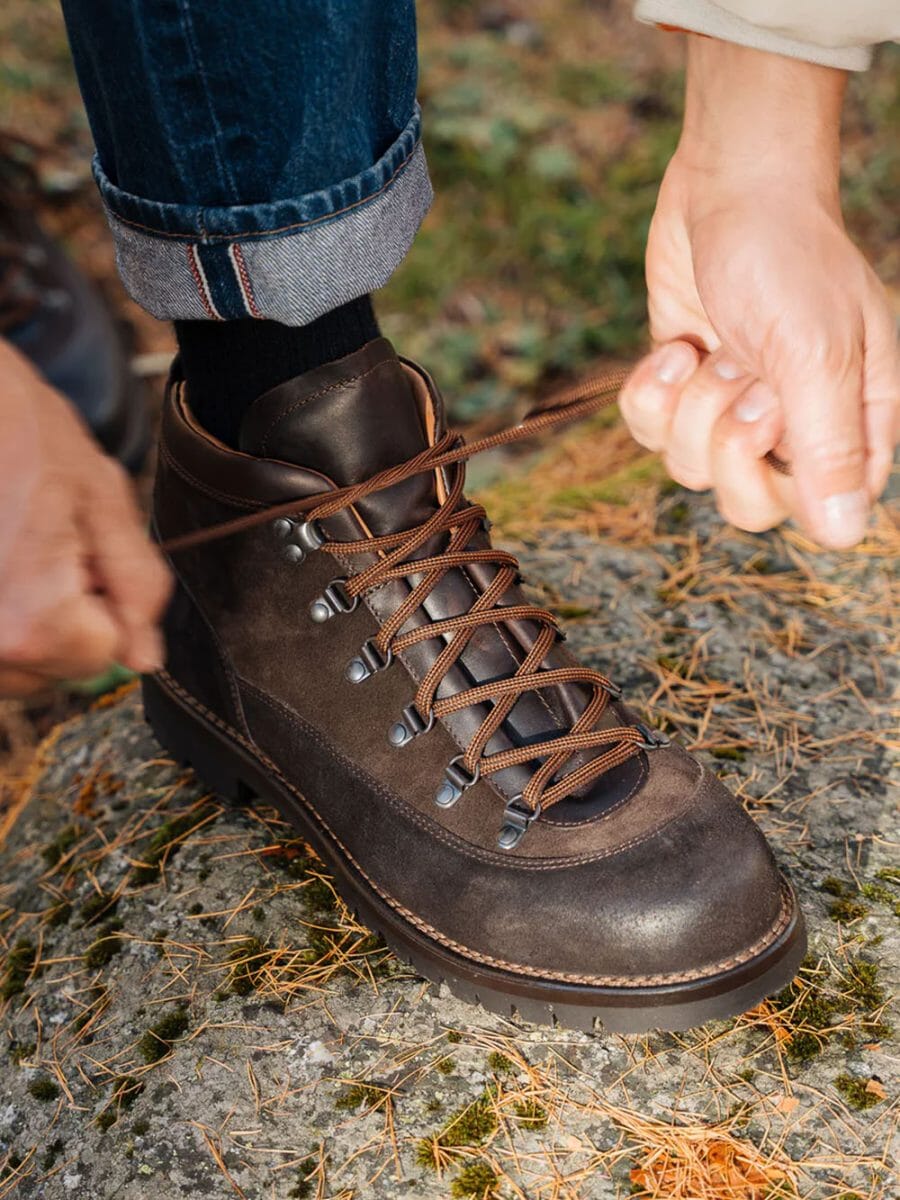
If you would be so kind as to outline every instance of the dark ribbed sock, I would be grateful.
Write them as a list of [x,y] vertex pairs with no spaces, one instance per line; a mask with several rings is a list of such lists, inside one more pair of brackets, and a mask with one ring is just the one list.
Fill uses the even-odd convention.
[[250,319],[222,322],[210,320],[175,321],[175,328],[190,407],[198,422],[213,436],[236,448],[242,417],[253,402],[266,391],[301,374],[354,352],[381,335],[368,294],[340,307],[303,326],[287,326],[274,321]]

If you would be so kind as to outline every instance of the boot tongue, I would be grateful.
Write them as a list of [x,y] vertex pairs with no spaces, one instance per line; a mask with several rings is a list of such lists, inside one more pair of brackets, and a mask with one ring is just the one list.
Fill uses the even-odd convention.
[[[337,487],[357,483],[417,455],[429,445],[421,403],[410,376],[388,340],[380,337],[353,354],[292,379],[259,397],[244,416],[240,436],[240,449],[248,454],[282,460],[325,474]],[[423,521],[437,505],[434,476],[423,473],[365,499],[358,507],[374,533],[383,534]]]

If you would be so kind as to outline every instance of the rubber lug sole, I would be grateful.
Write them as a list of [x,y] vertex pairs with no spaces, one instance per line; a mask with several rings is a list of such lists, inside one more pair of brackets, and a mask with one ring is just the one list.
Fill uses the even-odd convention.
[[179,762],[191,766],[204,785],[226,801],[245,806],[257,798],[276,807],[328,866],[341,897],[362,922],[381,936],[397,957],[411,965],[425,980],[446,985],[453,995],[507,1018],[515,1016],[540,1024],[554,1024],[586,1032],[596,1031],[598,1025],[609,1032],[633,1034],[659,1030],[680,1031],[743,1013],[791,982],[807,950],[804,922],[795,902],[793,917],[785,931],[761,955],[729,971],[683,984],[658,987],[613,988],[583,985],[519,976],[468,959],[445,948],[410,924],[371,888],[293,793],[267,771],[264,764],[192,709],[157,677],[145,677],[143,691],[146,718],[161,745]]

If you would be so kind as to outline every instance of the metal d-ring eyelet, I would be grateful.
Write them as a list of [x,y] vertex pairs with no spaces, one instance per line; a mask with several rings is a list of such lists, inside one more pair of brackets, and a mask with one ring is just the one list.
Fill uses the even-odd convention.
[[466,790],[478,782],[480,778],[480,763],[472,773],[464,764],[464,755],[456,755],[445,768],[445,778],[434,797],[435,804],[443,808],[448,808],[454,805]]
[[650,727],[644,723],[638,722],[635,726],[642,735],[642,741],[636,744],[642,749],[648,752],[670,745],[670,738],[661,731]]
[[345,670],[345,678],[352,683],[360,683],[374,674],[387,668],[393,662],[393,652],[389,647],[385,655],[372,639],[368,639],[361,648],[359,654],[349,661]]
[[520,793],[509,801],[504,811],[504,822],[498,836],[498,845],[501,849],[508,850],[514,849],[518,845],[530,826],[541,814],[542,808],[539,802],[534,809],[529,808],[524,802]]
[[311,619],[317,623],[324,623],[336,615],[354,611],[359,602],[359,596],[351,596],[347,593],[346,586],[347,580],[343,578],[335,578],[310,605],[309,612]]
[[407,744],[415,738],[431,730],[435,722],[434,710],[430,708],[427,719],[423,718],[415,704],[410,704],[402,710],[401,719],[393,724],[388,731],[388,740],[392,746],[399,748]]
[[274,521],[272,527],[278,539],[285,543],[283,555],[288,562],[297,565],[302,564],[308,555],[321,547],[326,539],[318,523],[314,521],[299,522],[282,516]]

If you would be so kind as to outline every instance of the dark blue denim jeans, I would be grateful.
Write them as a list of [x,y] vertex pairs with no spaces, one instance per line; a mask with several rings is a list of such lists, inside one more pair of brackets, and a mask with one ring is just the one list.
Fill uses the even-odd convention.
[[408,249],[432,199],[415,98],[417,67],[414,0],[62,0],[76,67],[96,146],[95,172],[116,244],[118,265],[127,290],[146,310],[163,319],[262,317],[302,325],[338,305],[384,284]]

